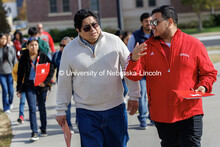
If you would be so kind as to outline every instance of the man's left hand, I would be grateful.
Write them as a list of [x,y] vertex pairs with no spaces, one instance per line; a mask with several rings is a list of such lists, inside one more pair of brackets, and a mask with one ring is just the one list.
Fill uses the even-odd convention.
[[128,100],[128,103],[127,110],[129,113],[129,115],[133,115],[137,112],[139,103],[138,101],[130,100]]

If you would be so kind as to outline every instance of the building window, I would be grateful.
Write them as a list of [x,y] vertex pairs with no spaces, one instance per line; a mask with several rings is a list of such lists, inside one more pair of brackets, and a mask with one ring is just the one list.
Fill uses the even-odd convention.
[[136,6],[137,8],[142,7],[143,7],[143,0],[136,0]]
[[50,3],[50,12],[53,13],[57,13],[57,1],[55,0],[51,0],[49,1]]
[[98,0],[90,0],[90,6],[91,10],[96,11],[98,10]]
[[156,0],[149,0],[149,6],[156,6]]
[[69,4],[69,0],[63,0],[63,12],[69,12],[70,11]]

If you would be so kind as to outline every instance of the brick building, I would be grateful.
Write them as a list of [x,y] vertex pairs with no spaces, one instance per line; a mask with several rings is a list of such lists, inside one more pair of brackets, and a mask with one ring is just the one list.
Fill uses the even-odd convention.
[[[29,26],[35,26],[39,22],[43,23],[46,30],[53,28],[63,29],[68,28],[73,28],[73,18],[75,14],[79,8],[89,8],[97,12],[98,8],[97,4],[99,1],[101,22],[102,28],[109,28],[116,29],[118,28],[117,19],[117,0],[27,0],[27,15]],[[179,19],[179,23],[187,23],[193,20],[197,20],[196,16],[190,9],[186,7],[181,4],[180,0],[120,0],[121,4],[122,22],[123,30],[127,30],[132,31],[137,29],[140,25],[139,19],[140,15],[144,12],[151,12],[155,8],[161,5],[165,4],[174,6],[178,13]],[[204,18],[209,16],[210,12],[204,12],[203,15]]]

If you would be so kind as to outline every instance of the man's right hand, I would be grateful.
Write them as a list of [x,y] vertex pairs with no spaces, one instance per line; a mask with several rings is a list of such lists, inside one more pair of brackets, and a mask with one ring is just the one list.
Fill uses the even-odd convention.
[[65,124],[66,119],[66,115],[62,115],[60,116],[56,116],[56,118],[55,118],[59,125],[61,126]]
[[142,52],[147,49],[147,44],[145,43],[143,43],[139,45],[139,44],[138,42],[133,50],[131,60],[134,62],[138,61],[140,57],[141,57],[147,54],[147,52]]

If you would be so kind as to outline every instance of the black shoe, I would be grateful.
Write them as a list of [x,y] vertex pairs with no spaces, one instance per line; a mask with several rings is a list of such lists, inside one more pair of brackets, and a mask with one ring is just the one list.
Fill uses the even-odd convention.
[[31,136],[30,140],[33,141],[37,141],[39,138],[37,134],[38,133],[32,133]]
[[47,132],[45,131],[47,130],[41,130],[41,136],[44,137],[48,136]]

